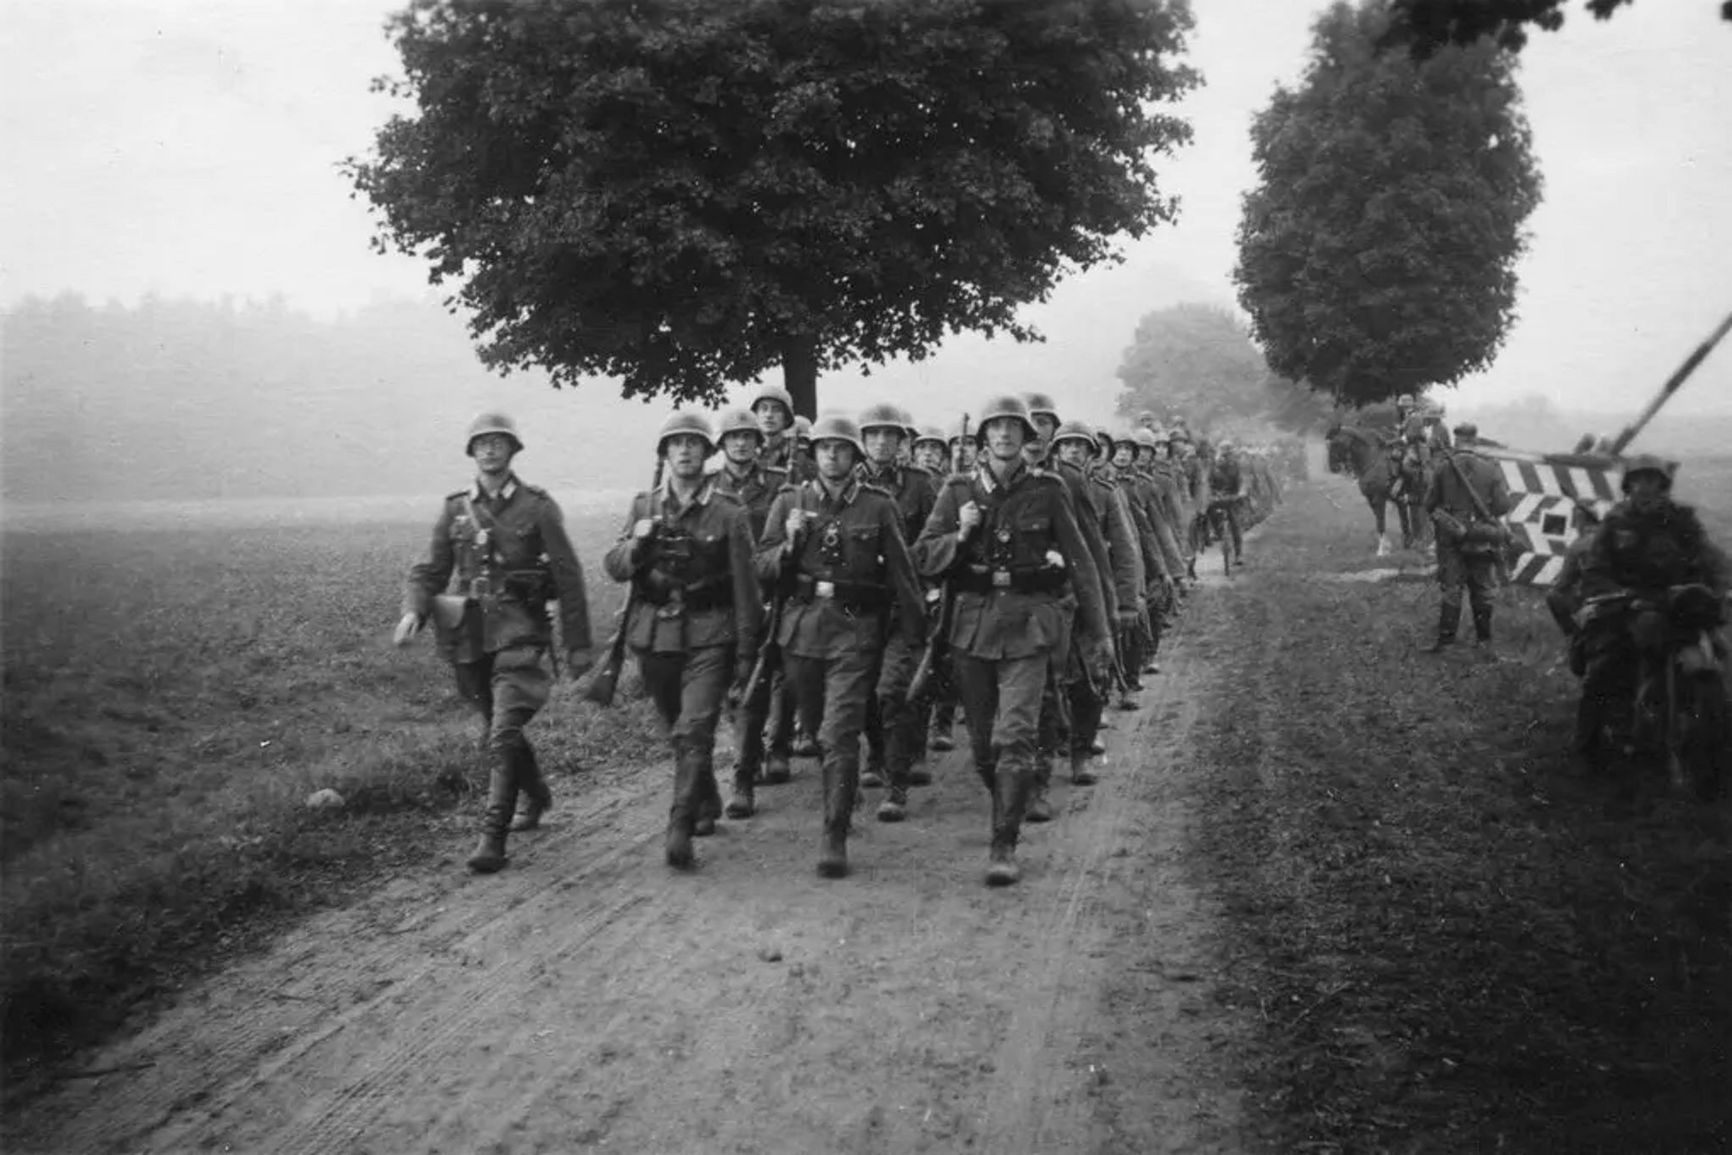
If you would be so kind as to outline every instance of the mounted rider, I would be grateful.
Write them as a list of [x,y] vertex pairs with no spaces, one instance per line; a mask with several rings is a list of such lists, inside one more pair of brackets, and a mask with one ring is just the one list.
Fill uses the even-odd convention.
[[1608,512],[1582,559],[1582,586],[1586,599],[1579,614],[1585,668],[1574,743],[1575,752],[1591,760],[1597,759],[1600,720],[1621,689],[1641,650],[1662,648],[1668,631],[1669,592],[1676,586],[1705,585],[1713,596],[1712,614],[1722,622],[1729,579],[1728,559],[1710,540],[1693,508],[1674,502],[1671,494],[1676,467],[1653,455],[1637,455],[1626,464],[1621,483],[1625,499]]

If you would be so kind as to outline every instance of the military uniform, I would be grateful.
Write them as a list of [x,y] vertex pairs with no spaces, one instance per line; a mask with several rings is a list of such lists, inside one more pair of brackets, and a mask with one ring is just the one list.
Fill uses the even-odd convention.
[[[947,581],[954,602],[948,639],[969,731],[974,767],[993,795],[993,868],[988,881],[1015,881],[1014,854],[1025,806],[1034,783],[1040,706],[1049,666],[1069,646],[1073,620],[1089,646],[1108,646],[1111,629],[1090,555],[1061,480],[1045,471],[1015,464],[1001,483],[984,463],[971,474],[951,478],[941,493],[934,511],[914,549],[922,574]],[[981,509],[981,524],[964,538],[959,533],[961,507],[972,500]],[[1019,417],[1020,404],[1007,404],[1003,412]]]
[[[879,674],[883,649],[897,635],[920,640],[924,630],[924,614],[917,580],[901,528],[899,510],[891,497],[850,478],[833,499],[820,479],[785,487],[773,501],[756,555],[757,573],[763,585],[780,588],[786,599],[777,639],[802,722],[817,738],[823,774],[825,843],[819,869],[832,876],[846,872],[845,845],[858,788],[860,736]],[[805,516],[805,529],[791,542],[785,534],[789,513],[798,510]],[[814,427],[814,440],[821,440],[825,421]]]
[[[611,578],[632,585],[631,609],[625,627],[627,644],[636,656],[645,686],[674,751],[675,780],[669,830],[669,862],[679,867],[691,863],[689,844],[704,799],[718,809],[712,757],[717,723],[731,681],[740,680],[756,651],[763,621],[763,605],[753,565],[753,541],[747,508],[734,496],[720,491],[711,477],[687,500],[682,502],[669,478],[659,490],[634,496],[622,536],[606,556],[604,565]],[[634,527],[646,519],[656,525],[649,537],[634,537]]]
[[[1513,505],[1500,468],[1493,462],[1464,447],[1442,461],[1431,476],[1422,504],[1426,513],[1441,524],[1437,536],[1438,578],[1442,590],[1437,647],[1453,642],[1459,625],[1463,585],[1467,588],[1477,640],[1491,641],[1492,607],[1490,595],[1502,542],[1501,519]],[[1467,533],[1446,532],[1442,525],[1459,525]],[[1493,521],[1481,515],[1478,507],[1483,506]]]
[[[404,589],[403,610],[421,620],[435,616],[439,653],[452,663],[459,691],[482,715],[491,770],[489,801],[483,825],[484,848],[470,862],[476,870],[495,870],[504,863],[504,841],[521,791],[534,807],[519,827],[532,826],[551,797],[523,729],[549,699],[552,677],[545,661],[553,640],[547,600],[557,598],[562,643],[567,651],[590,648],[591,634],[583,573],[556,501],[543,489],[522,483],[513,473],[494,496],[480,482],[447,496],[434,526],[427,558],[410,569]],[[435,612],[438,599],[449,589],[451,612]]]
[[[868,778],[888,779],[889,794],[878,816],[887,820],[900,819],[912,777],[912,765],[921,748],[926,703],[911,703],[906,695],[923,651],[923,637],[903,631],[886,640],[879,675],[865,725]],[[859,482],[890,497],[897,507],[899,529],[905,544],[918,537],[937,498],[933,478],[925,469],[911,465],[878,466],[865,461],[855,468]]]
[[1243,472],[1238,461],[1223,453],[1217,460],[1211,472],[1210,485],[1213,506],[1220,510],[1225,523],[1224,531],[1231,543],[1234,564],[1242,563],[1243,538],[1240,522],[1242,511],[1241,504],[1246,496]]
[[799,451],[795,438],[790,430],[767,439],[760,453],[760,466],[783,473],[788,483],[795,484],[815,479],[817,475],[815,463],[811,457]]

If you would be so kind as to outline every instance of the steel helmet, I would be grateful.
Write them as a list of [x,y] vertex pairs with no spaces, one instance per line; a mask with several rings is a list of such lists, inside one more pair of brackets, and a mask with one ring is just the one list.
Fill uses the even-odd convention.
[[767,385],[760,388],[753,396],[748,406],[749,410],[755,411],[760,403],[766,400],[775,401],[783,407],[790,421],[795,419],[795,410],[792,397],[787,390],[779,386]]
[[861,440],[859,426],[844,414],[832,413],[821,417],[812,425],[809,437],[815,448],[821,442],[829,440],[842,440],[852,445],[858,458],[865,458],[865,450]]
[[793,424],[793,433],[797,441],[801,439],[810,440],[810,432],[812,428],[812,422],[804,416],[795,416]]
[[1655,455],[1647,454],[1640,454],[1629,459],[1624,468],[1621,483],[1622,492],[1628,493],[1631,479],[1645,473],[1655,474],[1660,477],[1667,491],[1672,487],[1674,466]]
[[1455,426],[1453,432],[1454,436],[1460,439],[1473,440],[1478,438],[1478,425],[1469,421],[1464,421]]
[[511,438],[515,446],[515,451],[521,451],[524,447],[513,420],[505,414],[496,412],[486,412],[477,416],[469,425],[465,442],[467,455],[473,456],[473,443],[479,437],[490,434],[502,434]]
[[1140,425],[1131,433],[1131,439],[1138,448],[1148,448],[1153,449],[1158,448],[1158,442],[1152,429]]
[[1098,447],[1103,454],[1109,457],[1114,453],[1116,446],[1116,440],[1112,433],[1107,428],[1098,428],[1095,432],[1095,439]]
[[1144,410],[1137,415],[1136,424],[1140,427],[1148,427],[1153,425],[1157,420],[1155,415],[1152,411]]
[[723,412],[719,418],[716,434],[717,442],[733,433],[750,433],[756,437],[760,445],[765,441],[764,436],[752,413],[746,409],[734,409]]
[[1021,396],[1027,407],[1028,415],[1031,420],[1036,416],[1046,416],[1057,422],[1059,417],[1056,405],[1051,396],[1041,392],[1028,392]]
[[675,411],[664,422],[658,435],[657,444],[658,455],[665,452],[668,440],[679,435],[695,435],[703,438],[711,452],[716,448],[717,440],[709,421],[704,414],[694,411]]
[[931,425],[918,428],[917,435],[913,440],[911,448],[916,447],[924,442],[936,442],[939,446],[947,449],[949,445],[949,439],[941,428]]
[[1027,407],[1022,399],[1011,395],[1005,395],[991,399],[983,410],[975,435],[977,443],[983,443],[987,425],[995,420],[1003,418],[1013,418],[1019,421],[1029,441],[1037,439],[1040,435],[1030,419]]
[[1052,443],[1055,447],[1061,442],[1067,440],[1080,440],[1087,444],[1092,455],[1098,454],[1101,450],[1096,440],[1095,433],[1082,421],[1069,421],[1061,424],[1053,436]]
[[912,413],[905,408],[899,410],[903,423],[905,434],[905,440],[911,444],[920,435],[920,429],[914,421]]
[[1187,427],[1183,425],[1178,425],[1173,428],[1170,434],[1170,440],[1177,443],[1189,444],[1192,443],[1192,438]]
[[871,429],[892,429],[905,438],[908,438],[906,416],[897,406],[886,403],[880,403],[868,407],[860,413],[858,420],[858,432],[861,436]]

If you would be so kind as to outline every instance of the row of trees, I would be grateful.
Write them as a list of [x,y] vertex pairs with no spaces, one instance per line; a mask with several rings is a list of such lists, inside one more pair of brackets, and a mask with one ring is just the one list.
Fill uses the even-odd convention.
[[[949,334],[968,330],[1037,339],[1016,316],[1019,305],[1045,299],[1061,277],[1115,259],[1114,243],[1175,219],[1154,163],[1190,138],[1190,126],[1164,110],[1199,81],[1182,60],[1190,17],[1185,0],[596,0],[419,0],[389,25],[404,74],[378,83],[413,107],[380,129],[372,154],[347,164],[354,185],[382,217],[377,245],[422,255],[468,316],[483,359],[498,370],[539,366],[560,386],[597,374],[618,378],[625,393],[709,402],[779,366],[801,412],[815,412],[817,373],[842,364],[925,357]],[[1511,321],[1524,222],[1541,196],[1511,54],[1527,26],[1556,27],[1563,0],[1364,0],[1335,5],[1316,24],[1309,65],[1298,87],[1279,90],[1252,130],[1261,184],[1245,198],[1236,281],[1270,371],[1339,402],[1359,404],[1458,378],[1489,363]],[[1137,350],[1126,360],[1131,390],[1146,387]],[[1624,0],[1586,0],[1602,17]]]

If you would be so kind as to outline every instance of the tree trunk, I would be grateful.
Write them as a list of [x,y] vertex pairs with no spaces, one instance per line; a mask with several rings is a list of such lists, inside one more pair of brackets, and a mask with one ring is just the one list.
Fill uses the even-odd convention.
[[796,414],[815,420],[817,415],[816,394],[817,362],[815,334],[792,334],[785,346],[783,360],[784,386],[792,398]]

